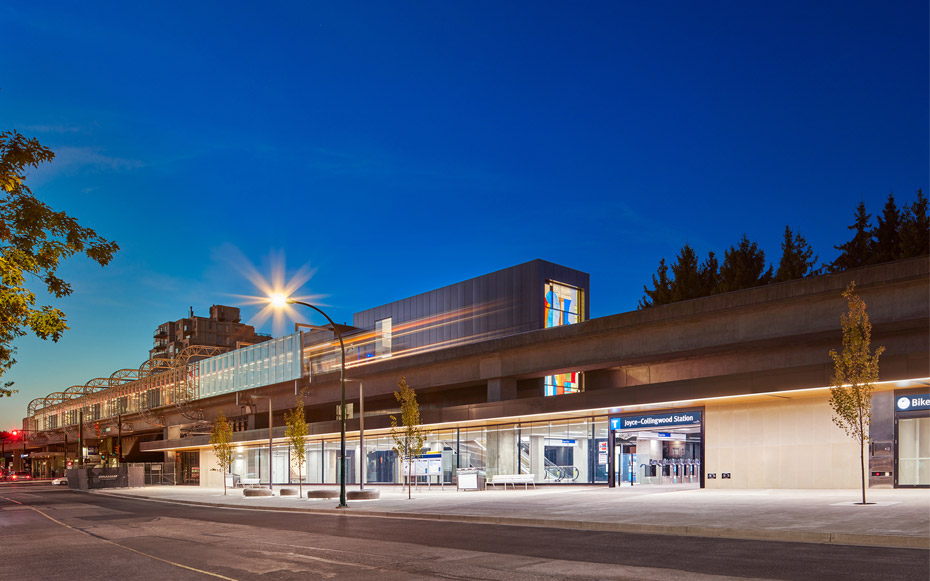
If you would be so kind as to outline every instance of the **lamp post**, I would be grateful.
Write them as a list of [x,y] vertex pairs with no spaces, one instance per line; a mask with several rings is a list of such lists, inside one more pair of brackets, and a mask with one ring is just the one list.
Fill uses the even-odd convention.
[[330,324],[339,341],[341,356],[340,377],[341,391],[340,424],[340,500],[337,508],[347,508],[346,497],[346,402],[345,379],[345,349],[342,335],[338,328],[329,316],[316,306],[280,295],[275,295],[270,298],[272,306],[281,307],[287,304],[298,304],[313,309],[322,315]]
[[365,453],[364,438],[364,404],[363,381],[355,379],[346,379],[347,382],[357,382],[359,385],[359,469],[359,478],[360,490],[364,490],[364,485],[367,465],[367,461]]

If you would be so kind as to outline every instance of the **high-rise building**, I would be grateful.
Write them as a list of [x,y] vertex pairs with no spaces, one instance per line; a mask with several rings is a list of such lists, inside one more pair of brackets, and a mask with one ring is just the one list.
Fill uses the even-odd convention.
[[188,318],[166,322],[158,326],[154,334],[154,345],[149,354],[150,358],[171,358],[186,347],[193,345],[226,347],[233,349],[270,340],[271,336],[256,333],[253,326],[241,323],[240,308],[220,305],[211,305],[209,317],[195,316],[192,306]]

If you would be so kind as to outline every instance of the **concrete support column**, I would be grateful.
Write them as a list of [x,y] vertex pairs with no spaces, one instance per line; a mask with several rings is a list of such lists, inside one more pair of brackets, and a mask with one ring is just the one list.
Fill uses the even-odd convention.
[[517,438],[515,430],[488,430],[486,441],[487,448],[486,469],[489,477],[496,474],[517,474],[517,467],[519,462]]
[[516,379],[510,378],[492,378],[488,380],[487,394],[487,401],[492,402],[516,399],[517,395],[517,384]]

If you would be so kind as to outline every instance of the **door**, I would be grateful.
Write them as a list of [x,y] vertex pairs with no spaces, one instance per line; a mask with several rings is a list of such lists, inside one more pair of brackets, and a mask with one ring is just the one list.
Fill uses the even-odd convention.
[[629,483],[631,486],[638,482],[636,466],[636,444],[632,443],[625,443],[621,445],[620,464],[620,483]]
[[898,486],[930,487],[930,417],[902,417],[897,420],[897,469],[896,474]]

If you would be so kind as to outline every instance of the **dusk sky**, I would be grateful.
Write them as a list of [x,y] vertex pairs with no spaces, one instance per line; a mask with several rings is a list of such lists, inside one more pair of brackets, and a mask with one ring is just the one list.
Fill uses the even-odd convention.
[[[661,257],[672,259],[686,241],[701,255],[723,251],[746,233],[777,264],[785,224],[801,231],[824,263],[835,258],[860,199],[874,216],[892,190],[902,205],[928,186],[928,5],[926,0],[894,2],[402,2],[41,2],[12,0],[0,4],[4,43],[0,66],[0,130],[16,129],[55,150],[56,160],[31,173],[27,182],[39,198],[121,245],[115,261],[106,268],[76,257],[60,271],[75,287],[72,297],[52,303],[66,311],[71,329],[59,343],[20,339],[17,365],[6,376],[21,392],[0,404],[2,426],[19,425],[30,400],[145,361],[157,325],[195,313],[206,317],[211,304],[236,304],[259,292],[241,272],[249,263],[268,278],[273,256],[285,255],[289,277],[305,266],[315,273],[298,294],[315,296],[334,320],[351,322],[352,313],[540,257],[591,273],[590,315],[596,317],[634,310]],[[267,321],[259,331],[283,335]],[[245,321],[260,308],[245,305]]]

